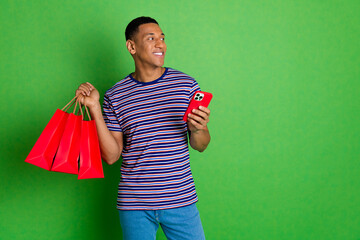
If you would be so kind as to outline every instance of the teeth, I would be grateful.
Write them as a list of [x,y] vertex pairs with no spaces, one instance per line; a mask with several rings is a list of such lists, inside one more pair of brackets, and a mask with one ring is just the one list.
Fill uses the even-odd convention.
[[155,53],[153,54],[160,56],[164,54],[161,53]]

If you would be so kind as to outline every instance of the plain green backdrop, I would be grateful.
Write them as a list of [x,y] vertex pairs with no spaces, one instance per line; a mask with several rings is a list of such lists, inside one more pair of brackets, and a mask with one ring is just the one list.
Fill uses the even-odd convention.
[[[0,5],[0,79],[1,83],[0,204],[0,240],[23,239],[92,239],[96,240],[121,239],[121,231],[115,206],[120,163],[110,166],[104,164],[105,179],[77,180],[75,175],[49,172],[24,162],[35,142],[57,108],[62,108],[72,97],[79,84],[86,81],[93,83],[103,95],[107,89],[134,70],[133,61],[125,47],[124,29],[129,21],[138,16],[153,16],[165,33],[168,48],[165,65],[182,71],[194,77],[199,83],[202,89],[213,93],[214,97],[209,107],[212,111],[209,126],[212,140],[207,150],[202,153],[191,151],[191,165],[199,198],[198,205],[207,239],[286,240],[298,239],[325,240],[360,240],[360,1],[330,1],[314,0],[292,1],[142,1],[89,0],[39,1],[1,0]],[[157,239],[165,239],[164,234],[159,230]]]

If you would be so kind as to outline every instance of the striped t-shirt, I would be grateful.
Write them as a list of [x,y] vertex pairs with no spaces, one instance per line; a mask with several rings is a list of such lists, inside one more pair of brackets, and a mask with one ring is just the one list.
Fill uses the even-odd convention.
[[159,78],[148,83],[139,82],[130,75],[118,82],[105,93],[103,106],[105,123],[110,131],[118,131],[123,132],[124,140],[124,145],[122,153],[121,179],[118,188],[117,208],[121,210],[147,210],[168,209],[190,205],[198,200],[190,167],[187,134],[187,125],[182,119],[190,100],[195,92],[200,89],[196,81],[191,77],[179,71],[166,67],[164,74]]

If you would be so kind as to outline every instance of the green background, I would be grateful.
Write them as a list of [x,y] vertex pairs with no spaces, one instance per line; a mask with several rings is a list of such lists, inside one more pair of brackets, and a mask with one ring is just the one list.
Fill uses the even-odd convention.
[[[207,150],[202,153],[191,151],[191,165],[199,198],[198,205],[207,239],[239,239],[258,240],[319,239],[360,240],[360,29],[360,1],[325,1],[315,0],[293,1],[153,1],[54,1],[2,1],[0,7],[1,156],[0,211],[0,239],[121,239],[121,230],[115,205],[120,163],[110,166],[104,164],[105,179],[78,180],[74,175],[50,172],[23,162],[56,108],[62,108],[72,97],[79,84],[86,81],[93,83],[103,95],[107,89],[134,70],[133,61],[125,47],[124,30],[129,20],[142,15],[155,17],[165,33],[168,49],[165,65],[182,71],[196,78],[202,89],[213,93],[214,97],[209,107],[212,111],[209,125],[212,140]],[[159,230],[157,239],[165,239],[164,234]]]

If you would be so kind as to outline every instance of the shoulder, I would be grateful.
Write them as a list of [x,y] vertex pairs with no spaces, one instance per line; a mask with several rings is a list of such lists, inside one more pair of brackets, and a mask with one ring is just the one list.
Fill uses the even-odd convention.
[[168,68],[166,76],[163,78],[174,80],[179,80],[185,82],[186,82],[192,85],[192,84],[196,83],[196,80],[194,78],[187,74],[183,72],[172,68]]
[[168,68],[168,70],[166,76],[168,78],[183,78],[191,80],[195,80],[194,78],[187,74],[183,72],[172,68]]
[[118,82],[106,91],[105,96],[109,97],[110,98],[116,95],[122,94],[122,93],[130,88],[134,85],[134,83],[131,79],[129,74],[128,76]]

